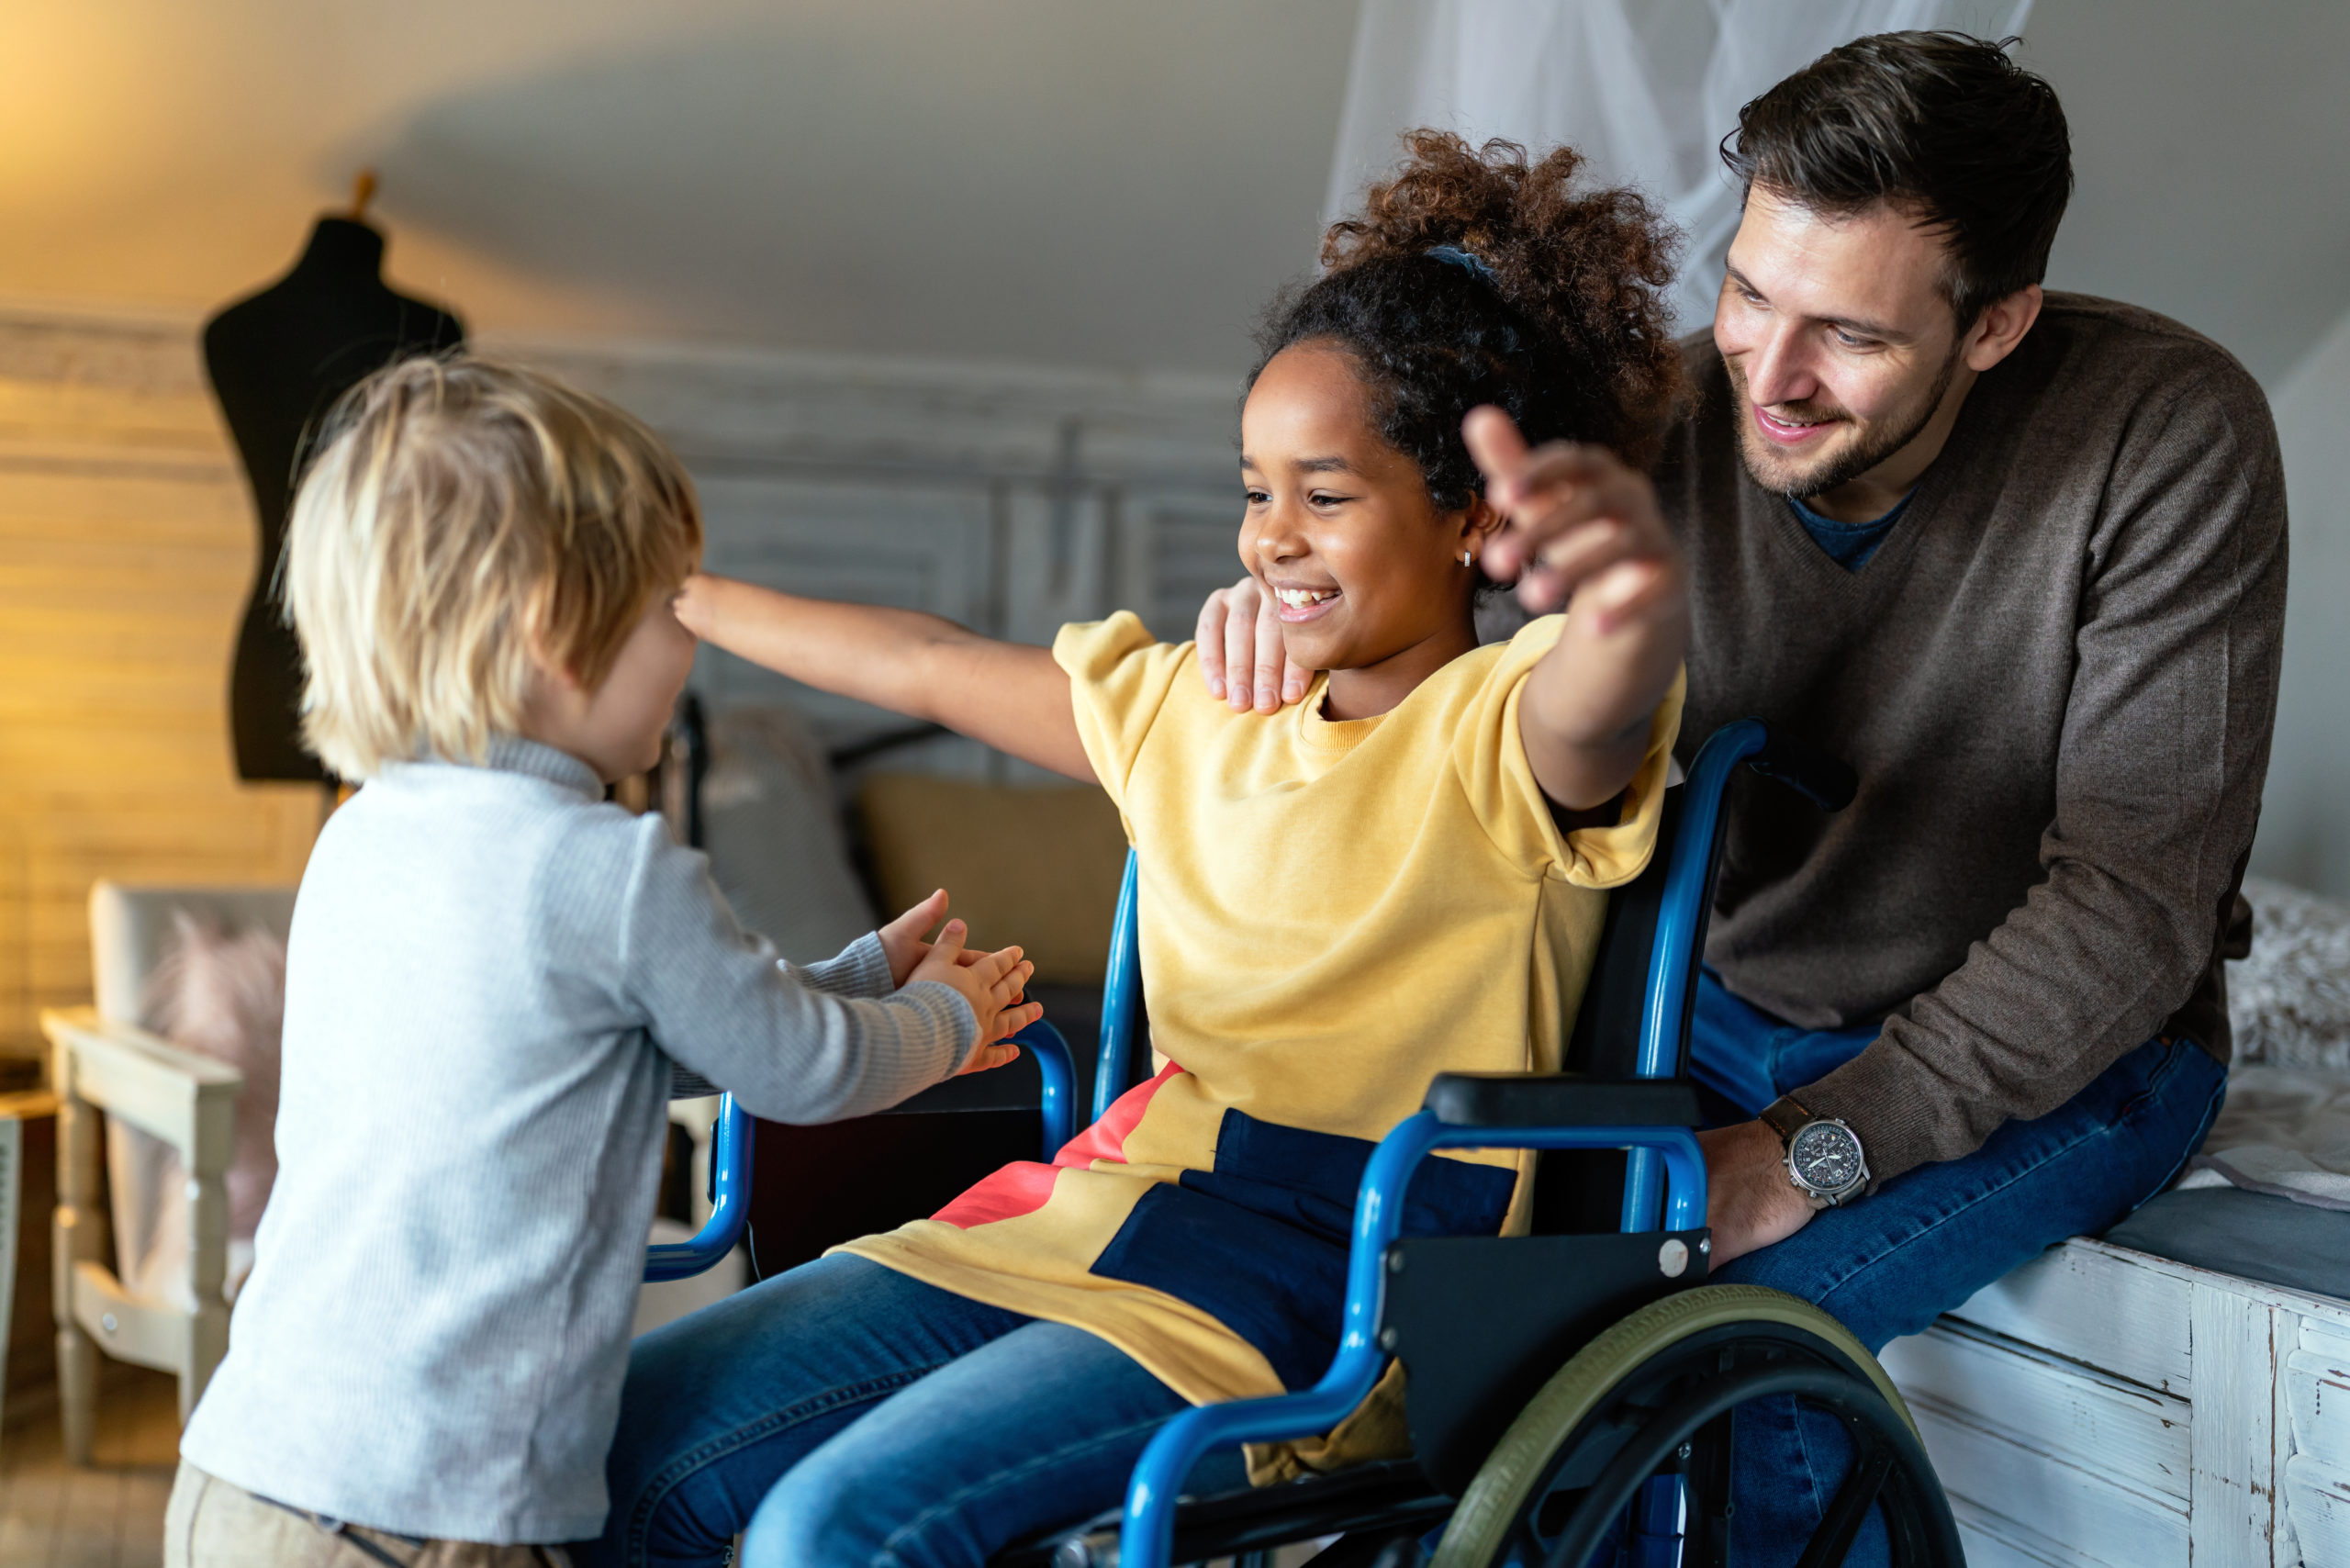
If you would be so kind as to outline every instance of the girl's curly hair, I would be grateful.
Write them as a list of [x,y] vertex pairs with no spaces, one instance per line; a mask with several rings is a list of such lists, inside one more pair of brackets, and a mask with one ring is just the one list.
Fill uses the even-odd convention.
[[1572,188],[1585,159],[1563,146],[1531,162],[1524,147],[1496,139],[1476,151],[1454,134],[1422,129],[1404,136],[1409,157],[1393,178],[1371,189],[1360,215],[1332,225],[1324,241],[1320,278],[1276,300],[1256,336],[1260,356],[1248,386],[1280,350],[1305,341],[1335,340],[1358,361],[1385,440],[1418,464],[1434,503],[1444,511],[1464,508],[1483,487],[1460,431],[1467,409],[1489,402],[1508,413],[1531,442],[1561,437],[1602,444],[1641,469],[1653,463],[1682,377],[1663,292],[1673,277],[1679,237],[1640,194],[1619,188]]

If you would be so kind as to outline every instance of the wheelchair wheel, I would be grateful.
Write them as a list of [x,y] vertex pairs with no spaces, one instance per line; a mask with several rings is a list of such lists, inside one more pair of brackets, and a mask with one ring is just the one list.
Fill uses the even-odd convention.
[[1679,1536],[1683,1568],[1712,1568],[1728,1561],[1729,1414],[1738,1404],[1786,1394],[1835,1413],[1852,1437],[1856,1463],[1801,1558],[1802,1568],[1835,1568],[1874,1503],[1882,1505],[1896,1565],[1963,1568],[1964,1559],[1947,1503],[1899,1394],[1868,1351],[1826,1313],[1794,1297],[1758,1286],[1702,1286],[1651,1304],[1598,1336],[1549,1380],[1506,1430],[1464,1495],[1436,1551],[1431,1568],[1483,1568],[1510,1562],[1578,1568],[1637,1504],[1665,1537]]

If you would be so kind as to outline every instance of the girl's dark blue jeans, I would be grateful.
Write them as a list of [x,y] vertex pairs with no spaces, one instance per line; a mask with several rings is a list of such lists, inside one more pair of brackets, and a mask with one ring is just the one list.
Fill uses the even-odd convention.
[[[1796,1236],[1722,1266],[1714,1281],[1767,1285],[1821,1305],[1874,1351],[1894,1338],[1914,1333],[2043,1249],[2075,1235],[2101,1233],[2165,1187],[2200,1144],[2222,1102],[2226,1070],[2188,1040],[2156,1038],[2129,1053],[2065,1104],[2034,1121],[2008,1123],[1971,1156],[1908,1171],[1863,1200],[1818,1214]],[[1759,1568],[1795,1563],[1852,1463],[1842,1426],[1827,1413],[1781,1398],[1740,1407],[1734,1420],[1732,1561]],[[1786,1024],[1729,995],[1708,970],[1701,979],[1692,1037],[1694,1076],[1749,1114],[1852,1058],[1876,1037],[1876,1027],[1813,1032]],[[1886,1562],[1888,1550],[1881,1521],[1874,1514],[1847,1560],[1855,1568]]]

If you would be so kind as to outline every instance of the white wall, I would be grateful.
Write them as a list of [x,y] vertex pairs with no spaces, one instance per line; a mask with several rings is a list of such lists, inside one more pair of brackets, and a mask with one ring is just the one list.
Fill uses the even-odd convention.
[[1357,0],[695,0],[650,6],[638,0],[6,0],[0,4],[0,296],[149,301],[199,312],[258,286],[288,265],[319,209],[346,203],[355,171],[375,165],[394,280],[455,306],[477,330],[619,335],[872,353],[1237,373],[1248,355],[1247,328],[1277,285],[1312,262]]
[[2285,463],[2291,520],[2291,559],[2284,679],[2269,779],[2253,865],[2255,872],[2350,899],[2350,313],[2344,314],[2304,363],[2274,390],[2273,401]]
[[2344,90],[2343,63],[2350,58],[2350,6],[2336,0],[2258,0],[2224,6],[2199,0],[2037,0],[2020,59],[2047,76],[2061,96],[2072,134],[2076,188],[2051,261],[2050,286],[2121,297],[2179,319],[2234,353],[2274,392],[2350,302],[2350,91]]

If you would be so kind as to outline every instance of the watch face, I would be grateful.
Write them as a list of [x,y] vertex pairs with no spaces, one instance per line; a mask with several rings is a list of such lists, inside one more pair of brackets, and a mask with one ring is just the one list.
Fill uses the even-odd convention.
[[1789,1158],[1794,1171],[1806,1185],[1818,1192],[1830,1194],[1849,1188],[1863,1178],[1863,1163],[1858,1139],[1848,1128],[1828,1122],[1814,1122],[1798,1131],[1790,1146]]

